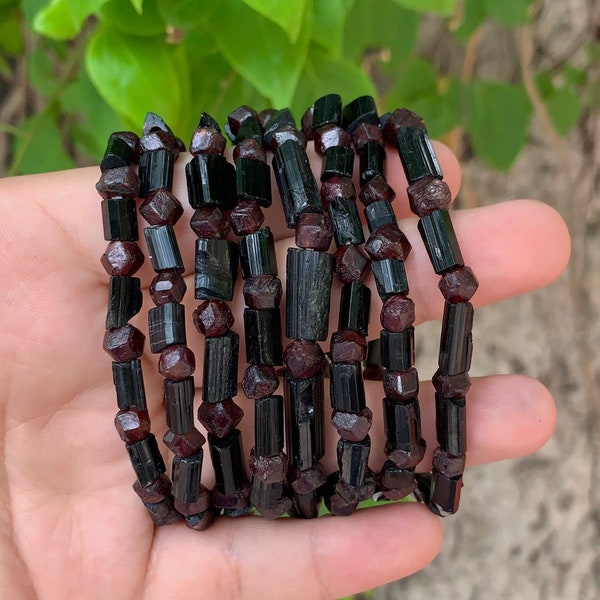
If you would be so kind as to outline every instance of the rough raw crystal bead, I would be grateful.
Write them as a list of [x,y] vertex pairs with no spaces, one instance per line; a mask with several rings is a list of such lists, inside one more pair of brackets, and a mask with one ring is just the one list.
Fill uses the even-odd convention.
[[321,494],[319,490],[317,490],[309,493],[300,495],[295,493],[292,498],[292,507],[288,510],[290,517],[295,518],[308,519],[317,518],[319,515],[319,506],[321,498]]
[[393,295],[409,293],[408,282],[403,260],[395,259],[384,259],[377,261],[373,261],[371,265],[376,284],[376,288],[379,295],[383,300]]
[[169,379],[178,380],[191,376],[195,370],[195,358],[191,349],[184,345],[175,345],[165,348],[162,352],[158,364],[158,369],[162,376]]
[[138,329],[128,324],[121,327],[106,331],[103,342],[103,349],[117,362],[127,362],[141,357],[143,350],[145,338],[144,334]]
[[317,99],[314,103],[313,108],[312,127],[316,129],[329,124],[341,125],[342,113],[342,100],[340,95],[336,94],[328,94]]
[[260,275],[277,275],[277,266],[274,239],[269,227],[265,227],[247,235],[240,239],[238,243],[242,275],[245,280]]
[[173,181],[174,159],[172,153],[165,149],[161,149],[150,152],[144,152],[140,158],[139,167],[140,190],[139,195],[144,198],[151,192],[163,188],[171,192]]
[[456,513],[459,507],[461,489],[463,484],[462,481],[462,476],[454,478],[448,478],[434,470],[432,477],[430,496],[428,507],[430,510],[439,516],[448,516]]
[[137,243],[133,242],[116,240],[109,242],[104,253],[101,257],[100,261],[106,272],[111,276],[132,276],[137,272],[144,262],[144,256]]
[[401,128],[416,128],[425,130],[423,119],[416,114],[405,108],[401,108],[381,117],[381,125],[386,142],[394,146],[398,145],[397,134]]
[[415,320],[415,306],[413,301],[408,297],[401,295],[393,295],[386,299],[383,304],[380,316],[381,325],[388,331],[397,332],[403,331],[412,325]]
[[467,450],[466,407],[466,402],[465,398],[446,398],[436,393],[435,397],[436,403],[436,420],[437,440],[440,445],[445,451],[454,456],[464,455]]
[[321,183],[322,184],[320,193],[322,202],[326,205],[337,198],[356,199],[356,191],[352,179],[348,177],[333,177]]
[[292,500],[285,496],[285,488],[283,482],[279,482],[267,483],[257,478],[254,478],[252,484],[250,495],[250,501],[262,516],[271,519],[275,519],[281,517],[291,508]]
[[333,257],[327,253],[301,249],[291,248],[287,251],[286,279],[286,336],[291,339],[322,340],[327,339],[328,333],[329,312],[333,265]]
[[[205,515],[211,512],[210,505],[211,496],[210,492],[205,486],[201,485],[197,496],[197,500],[193,502],[182,502],[175,495],[174,504],[175,508],[186,518],[186,526],[187,524],[187,519],[191,517],[196,517],[200,515]],[[194,523],[193,529],[197,529],[198,525]]]
[[346,177],[351,178],[353,173],[354,157],[354,151],[349,147],[339,145],[328,148],[325,153],[325,159],[323,162],[323,169],[321,175],[321,182],[331,177]]
[[288,480],[293,491],[297,494],[303,495],[313,492],[317,490],[326,483],[327,478],[320,463],[316,463],[313,467],[301,470],[295,468],[291,468],[288,473]]
[[343,363],[362,362],[366,360],[367,356],[367,342],[365,336],[353,330],[348,329],[337,331],[332,334],[330,348],[332,361],[338,363]]
[[129,454],[132,465],[139,482],[142,487],[150,483],[166,471],[166,468],[159,450],[155,436],[150,433],[147,437],[139,441],[127,443],[126,448]]
[[381,349],[381,365],[387,369],[394,371],[404,372],[413,367],[415,359],[414,338],[414,328],[412,326],[401,332],[392,332],[385,330],[380,331]]
[[[201,483],[201,476],[204,450],[200,449],[199,453],[186,457],[176,456],[173,461],[172,468],[173,495],[175,499],[182,503],[196,503],[200,498],[204,489]],[[208,508],[207,506],[193,512],[202,512]]]
[[244,465],[241,435],[239,430],[235,429],[224,438],[219,438],[209,435],[209,445],[213,466],[215,473],[215,487],[218,493],[225,497],[232,496],[236,496],[237,492],[243,487],[247,485],[247,479]]
[[145,115],[142,132],[142,135],[147,135],[152,132],[161,131],[168,133],[172,133],[172,131],[165,121],[157,114],[149,111]]
[[339,411],[359,413],[366,407],[366,402],[361,367],[361,363],[330,363],[330,399],[333,410]]
[[282,365],[282,353],[281,330],[280,313],[278,309],[260,310],[244,308],[244,325],[246,352],[246,362],[253,364]]
[[307,144],[306,139],[303,133],[299,131],[294,127],[280,127],[270,136],[270,148],[273,153],[275,153],[279,147],[286,142],[290,141],[299,146],[300,148],[305,149]]
[[315,465],[324,454],[323,407],[323,378],[322,373],[307,379],[295,379],[286,374],[284,378],[286,411],[286,447],[290,464],[297,469],[306,469]]
[[256,232],[260,227],[264,220],[264,215],[258,203],[253,200],[241,200],[230,213],[229,218],[234,233],[239,236],[244,236]]
[[231,399],[227,399],[221,402],[205,402],[201,403],[198,409],[198,419],[210,434],[218,438],[224,438],[237,426],[243,417],[244,411]]
[[427,176],[420,179],[411,184],[407,189],[411,211],[421,218],[436,210],[447,210],[450,206],[452,199],[451,192],[447,184],[440,179],[431,176]]
[[325,363],[325,357],[318,343],[311,341],[301,339],[297,339],[286,346],[283,356],[283,360],[286,368],[291,377],[298,379],[308,378],[312,377],[321,371]]
[[342,246],[354,244],[360,244],[364,242],[364,238],[363,231],[355,200],[343,198],[340,197],[330,202],[327,207],[332,224],[335,238],[337,246]]
[[441,277],[438,286],[447,302],[454,303],[466,302],[470,300],[478,288],[479,283],[472,270],[466,266],[446,271]]
[[189,150],[192,155],[207,154],[221,155],[225,151],[226,143],[226,139],[219,131],[214,128],[203,127],[199,127],[193,132],[189,147]]
[[303,132],[308,140],[312,140],[314,136],[313,120],[314,112],[314,105],[310,105],[305,111],[301,118],[301,128]]
[[246,370],[242,382],[242,388],[245,394],[249,398],[260,398],[268,396],[277,389],[279,382],[275,368],[269,365],[256,365],[250,364]]
[[143,299],[140,284],[140,279],[136,277],[122,276],[110,276],[109,283],[108,306],[105,327],[111,329],[125,325],[128,321],[140,311]]
[[198,128],[202,128],[213,129],[217,131],[217,132],[221,132],[221,129],[218,123],[209,113],[202,111],[199,119]]
[[334,484],[328,484],[324,490],[324,502],[327,509],[333,516],[349,516],[358,508],[358,502],[349,502],[341,495],[335,491]]
[[321,156],[325,155],[330,148],[337,147],[351,147],[351,138],[349,134],[340,127],[336,125],[328,125],[315,130],[315,149]]
[[193,314],[193,321],[196,328],[199,332],[207,337],[214,337],[222,335],[230,329],[234,322],[234,318],[228,305],[224,302],[213,300],[208,300],[199,305],[195,310]]
[[338,279],[343,283],[348,283],[360,280],[364,275],[369,263],[368,258],[358,246],[352,245],[348,246],[340,246],[336,251],[334,255],[335,265],[335,273]]
[[108,170],[101,174],[100,180],[96,184],[96,189],[102,198],[109,199],[115,197],[122,197],[133,198],[138,196],[140,185],[139,179],[133,167],[131,165],[124,167],[120,167]]
[[140,150],[144,153],[150,153],[160,151],[164,151],[173,157],[173,161],[177,159],[180,152],[185,151],[185,146],[183,142],[174,136],[171,132],[167,132],[156,130],[144,135],[140,139]]
[[167,189],[161,188],[150,193],[140,206],[139,211],[143,218],[151,225],[174,225],[183,214],[183,207],[177,198]]
[[102,201],[101,206],[105,240],[135,241],[138,240],[138,231],[136,210],[134,198],[128,197],[113,197]]
[[381,146],[384,144],[383,133],[379,126],[371,123],[362,123],[352,132],[352,137],[356,150],[359,151],[369,143],[375,143]]
[[138,358],[127,362],[113,362],[112,367],[113,381],[116,392],[118,406],[120,410],[126,410],[130,408],[136,408],[142,411],[147,410],[145,391],[141,366],[141,362]]
[[425,441],[421,438],[415,443],[411,445],[410,450],[394,449],[390,446],[386,444],[385,451],[389,459],[393,461],[400,469],[412,469],[418,465],[422,461],[425,454],[426,446]]
[[425,472],[423,473],[416,473],[414,475],[417,486],[414,492],[414,495],[416,500],[428,505],[430,496],[432,475],[431,472]]
[[184,296],[187,288],[183,277],[178,273],[174,271],[165,271],[157,274],[152,281],[149,289],[151,298],[155,305],[160,305],[175,302],[180,303]]
[[464,262],[456,236],[453,227],[449,212],[445,210],[437,210],[421,218],[418,224],[418,228],[425,245],[434,269],[437,274],[441,274],[448,270],[463,266]]
[[191,515],[185,515],[185,523],[188,528],[198,531],[203,531],[207,529],[213,522],[216,515],[216,511],[211,508],[202,513]]
[[253,109],[245,105],[243,105],[228,115],[226,130],[232,142],[237,143],[245,139],[254,138],[260,141],[262,137],[262,132],[257,112]]
[[230,113],[227,120],[229,129],[234,136],[237,135],[244,122],[249,119],[258,119],[258,113],[250,107],[246,105],[242,105]]
[[433,452],[432,465],[433,470],[439,472],[446,477],[451,478],[457,477],[462,475],[464,471],[466,463],[466,455],[455,456],[438,446]]
[[426,130],[422,128],[406,127],[402,127],[398,129],[396,136],[398,145],[398,150],[407,180],[411,184],[421,178],[429,176],[441,179],[443,175],[436,155]]
[[378,261],[386,259],[391,259],[406,260],[411,250],[410,243],[404,234],[399,228],[397,224],[389,222],[381,226],[371,233],[365,245],[365,250],[373,261]]
[[414,492],[416,485],[414,474],[414,469],[400,469],[390,460],[386,460],[379,475],[379,484],[383,492],[386,499],[393,500],[397,500],[405,497]]
[[[130,164],[135,163],[139,155],[139,137],[131,132],[117,132],[110,135],[108,140],[107,147],[100,165],[101,172],[120,167],[125,167]],[[136,146],[138,146],[138,156],[136,156]]]
[[195,393],[194,378],[190,376],[180,380],[165,379],[163,383],[164,389],[164,401],[166,412],[167,425],[173,433],[180,434],[184,434],[192,430],[194,425],[193,412],[193,404]]
[[260,142],[253,138],[248,138],[243,140],[234,147],[233,156],[234,161],[237,162],[238,158],[245,158],[257,160],[266,163],[266,154]]
[[376,338],[368,342],[368,353],[363,372],[363,378],[366,382],[368,380],[375,381],[383,381],[384,370],[381,365],[380,338]]
[[404,372],[385,370],[383,377],[383,385],[386,396],[392,400],[400,402],[405,402],[410,401],[417,396],[419,389],[419,380],[417,370],[413,367]]
[[173,228],[169,225],[160,225],[158,226],[151,226],[144,228],[144,234],[147,246],[149,257],[154,271],[159,272],[168,270],[172,270],[182,274],[184,267],[177,241]]
[[187,432],[183,434],[178,434],[168,429],[163,438],[164,444],[177,456],[187,457],[198,453],[205,442],[206,441],[204,437],[196,428],[192,428]]
[[183,305],[178,303],[169,303],[157,306],[149,310],[148,315],[150,349],[152,353],[160,353],[168,346],[175,344],[186,344],[185,319],[185,310]]
[[368,460],[371,446],[370,437],[367,435],[361,442],[350,442],[342,438],[338,441],[337,448],[337,459],[340,471],[340,478],[345,482],[351,486],[359,487],[363,485],[368,468]]
[[396,195],[393,189],[381,175],[375,175],[362,187],[359,193],[359,198],[365,206],[381,201],[385,201],[390,202],[394,199]]
[[368,433],[372,424],[372,412],[367,406],[359,413],[341,411],[333,411],[331,422],[336,429],[340,437],[351,442],[357,442],[363,439]]
[[206,337],[205,344],[203,382],[203,400],[207,402],[219,402],[235,396],[237,392],[237,380],[239,345],[239,334],[231,331],[217,337]]
[[371,290],[360,281],[355,281],[345,284],[342,288],[339,313],[338,330],[350,329],[363,335],[367,335],[370,315],[370,308]]
[[361,123],[369,123],[375,125],[379,125],[379,119],[374,99],[370,96],[361,96],[352,101],[343,108],[343,126],[351,135]]
[[385,224],[392,223],[397,224],[396,216],[390,202],[386,200],[378,200],[380,201],[373,202],[365,206],[364,213],[368,223],[369,232],[373,232]]
[[151,517],[155,525],[160,526],[168,525],[178,522],[181,516],[173,505],[172,497],[168,496],[158,503],[144,503],[144,505]]
[[125,442],[134,442],[142,440],[150,434],[150,419],[147,411],[143,411],[136,408],[130,408],[128,409],[119,411],[115,417],[114,424],[121,439]]
[[330,219],[326,215],[319,213],[304,213],[297,219],[295,231],[295,242],[298,247],[323,252],[327,251],[331,243],[333,233]]
[[367,142],[359,152],[360,178],[360,184],[361,188],[376,175],[385,177],[385,161],[386,155],[384,147],[376,142]]
[[268,147],[271,141],[270,136],[276,131],[281,128],[290,127],[296,128],[296,121],[289,109],[286,108],[281,110],[267,109],[259,113],[259,120],[263,128],[263,141],[265,146]]
[[335,486],[336,495],[340,496],[345,502],[352,504],[365,500],[369,500],[373,498],[377,484],[376,478],[370,469],[367,468],[363,484],[359,486],[354,486],[349,484],[340,477],[339,478]]
[[235,186],[236,176],[234,166],[226,160],[224,156],[212,154],[195,155],[185,166],[189,202],[193,209],[199,209],[204,206],[216,204],[220,209],[227,210],[232,209],[236,202],[236,191]]
[[273,483],[277,481],[282,481],[286,479],[288,468],[288,463],[287,456],[282,451],[275,454],[267,455],[261,455],[257,453],[256,448],[251,449],[249,461],[249,466],[254,476],[255,477],[266,483]]
[[282,451],[283,445],[283,397],[279,395],[272,396],[258,399],[255,403],[255,453],[259,456],[270,456],[278,454]]
[[454,303],[446,302],[443,317],[438,364],[441,372],[447,375],[454,375],[466,372],[470,368],[472,352],[472,343],[473,307],[470,302]]
[[139,481],[136,480],[132,487],[133,489],[143,502],[150,503],[158,503],[171,494],[172,485],[171,480],[164,473],[156,479],[144,486],[140,485]]
[[271,189],[270,167],[266,162],[252,158],[238,157],[236,161],[236,171],[237,191],[238,199],[252,200],[256,202],[261,206],[267,208],[272,204]]
[[226,238],[230,229],[230,225],[220,209],[215,205],[204,206],[195,211],[190,221],[190,226],[197,236],[203,238],[218,238],[222,239]]
[[244,301],[248,307],[260,310],[264,310],[278,308],[280,304],[282,295],[282,288],[281,281],[275,275],[259,275],[250,278],[245,281],[243,289]]
[[384,425],[387,441],[387,447],[394,450],[401,450],[409,452],[421,437],[420,410],[418,401],[416,398],[406,403],[397,402],[387,397],[383,399],[383,409]]
[[197,238],[196,243],[195,266],[195,299],[232,300],[235,282],[237,277],[238,261],[237,243],[221,239],[211,239]]
[[284,209],[287,227],[295,227],[297,219],[302,213],[311,212],[321,212],[320,196],[317,184],[313,174],[305,151],[296,142],[289,140],[279,146],[274,154],[273,167]]
[[454,375],[446,375],[438,369],[432,378],[432,382],[437,393],[446,398],[459,398],[464,397],[471,386],[471,380],[467,372],[461,373]]

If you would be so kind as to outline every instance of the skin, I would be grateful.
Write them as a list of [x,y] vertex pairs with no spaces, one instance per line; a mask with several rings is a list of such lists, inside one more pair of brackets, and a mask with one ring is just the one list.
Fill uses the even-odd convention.
[[[198,533],[181,524],[155,529],[131,486],[134,479],[129,460],[112,424],[116,408],[109,356],[102,351],[108,277],[97,260],[104,250],[98,197],[93,187],[100,173],[96,168],[0,180],[0,357],[0,579],[6,598],[192,598],[245,600],[276,598],[299,599],[336,598],[404,577],[426,566],[440,550],[442,539],[440,520],[419,504],[396,504],[360,511],[349,518],[324,518],[312,521],[286,519],[273,522],[258,518],[218,519],[208,531]],[[563,271],[570,252],[568,233],[560,216],[546,205],[529,199],[454,213],[453,219],[465,260],[478,276],[481,285],[472,302],[479,307],[547,285]],[[536,450],[549,438],[556,422],[552,397],[540,383],[523,376],[503,375],[475,379],[468,398],[468,465],[519,457]],[[443,301],[403,192],[406,186],[396,154],[388,153],[389,182],[399,193],[393,205],[414,248],[406,263],[412,296],[417,306],[417,323],[441,317]],[[144,374],[154,432],[159,439],[166,429],[161,407],[162,381],[146,345]],[[374,412],[372,468],[378,469],[383,461],[379,382],[366,382],[368,401]],[[423,382],[420,397],[424,432],[429,450],[421,468],[429,468],[435,442],[432,386]],[[277,197],[267,219],[276,235],[279,265],[293,240],[285,229]],[[449,149],[435,146],[454,196],[460,186],[460,170]],[[190,209],[176,227],[186,264],[192,264],[194,234],[187,227]],[[188,340],[199,358],[195,381],[201,382],[201,339],[188,322]],[[374,300],[370,337],[378,336],[380,304]],[[175,194],[184,199],[182,160],[178,162]],[[252,425],[252,404],[241,395],[237,399],[247,412],[246,429]],[[153,275],[147,263],[138,274],[147,288]],[[148,302],[132,323],[143,329]],[[244,301],[233,303],[238,331]],[[210,461],[206,459],[203,478],[211,485]],[[246,430],[245,449],[252,447],[251,431]],[[188,291],[188,317],[195,301]],[[337,438],[333,428],[328,428],[331,441]],[[188,273],[188,290],[194,287]],[[332,313],[338,292],[334,290]]]

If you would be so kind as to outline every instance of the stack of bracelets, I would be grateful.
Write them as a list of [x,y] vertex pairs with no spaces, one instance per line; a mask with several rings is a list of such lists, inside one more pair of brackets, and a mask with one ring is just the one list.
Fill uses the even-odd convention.
[[[472,348],[473,296],[479,283],[464,263],[448,211],[451,196],[421,118],[404,108],[379,117],[373,98],[364,95],[343,107],[340,95],[330,94],[319,99],[303,114],[300,131],[289,109],[257,112],[244,105],[229,115],[225,130],[234,146],[234,165],[224,157],[226,140],[214,118],[203,112],[190,144],[191,161],[185,166],[189,202],[194,211],[190,225],[196,235],[194,295],[200,303],[193,312],[193,323],[204,339],[202,398],[196,415],[206,431],[215,478],[212,491],[202,484],[204,437],[194,423],[195,356],[186,343],[184,265],[173,229],[184,209],[172,191],[174,164],[185,147],[160,117],[148,112],[141,137],[127,131],[111,134],[96,187],[101,196],[104,237],[109,243],[100,261],[110,277],[104,349],[111,357],[118,409],[114,424],[126,447],[137,478],[133,487],[157,526],[184,520],[188,527],[203,531],[218,514],[234,517],[253,511],[271,519],[282,517],[313,518],[319,516],[321,500],[332,515],[349,515],[365,500],[396,500],[412,495],[441,517],[458,511],[466,449],[466,404]],[[391,203],[396,195],[385,178],[386,142],[397,149],[407,179],[410,208],[419,218],[418,228],[445,298],[437,373],[433,376],[437,440],[431,473],[415,473],[426,451],[421,434],[418,374],[414,364],[415,310],[404,265],[412,247],[400,229]],[[145,335],[129,322],[142,308],[142,285],[136,274],[145,259],[138,242],[137,198],[143,199],[138,210],[147,223],[142,232],[155,276],[148,291],[155,306],[148,313],[150,352],[159,354],[167,429],[162,441],[173,454],[170,479],[150,423],[141,364]],[[382,303],[380,345],[386,459],[379,474],[369,469],[373,412],[367,407],[363,378],[367,355],[371,291],[363,281],[371,271]],[[238,265],[243,279],[245,356],[247,365],[241,384],[245,396],[254,402],[254,445],[246,458],[238,426],[245,412],[233,399],[238,392],[239,334],[232,330],[235,321],[229,304],[235,296]],[[274,238],[262,212],[272,204],[271,173],[266,152],[272,152],[272,166],[288,227],[294,229],[296,246],[287,250],[284,328],[279,317],[283,286],[278,276]],[[332,424],[338,432],[337,470],[327,475],[321,461],[325,453],[325,380],[328,376]],[[342,283],[337,330],[332,333],[327,355],[318,343],[328,340],[333,274]],[[319,187],[306,154],[308,140],[323,159]],[[356,199],[361,201],[369,234],[366,241]],[[353,181],[355,151],[359,159],[358,194]],[[283,395],[276,393],[282,376]]]

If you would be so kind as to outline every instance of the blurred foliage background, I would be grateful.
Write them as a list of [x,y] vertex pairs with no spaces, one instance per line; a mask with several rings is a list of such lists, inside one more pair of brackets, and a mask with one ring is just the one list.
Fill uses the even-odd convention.
[[[597,104],[585,71],[565,62],[535,73],[524,60],[519,72],[504,80],[478,79],[474,66],[482,26],[491,19],[525,37],[537,3],[527,0],[144,0],[0,0],[0,175],[50,171],[99,162],[109,132],[121,129],[139,130],[146,110],[161,114],[183,140],[187,140],[203,109],[223,123],[229,111],[244,103],[259,108],[290,106],[297,118],[320,95],[336,91],[347,101],[364,94],[374,94],[381,112],[405,105],[424,116],[431,134],[448,142],[459,155],[475,155],[496,169],[508,169],[526,142],[532,112],[538,111],[557,137],[567,133],[577,122],[582,112]],[[463,64],[439,64],[420,51],[424,20],[441,19],[452,43],[464,46]]]

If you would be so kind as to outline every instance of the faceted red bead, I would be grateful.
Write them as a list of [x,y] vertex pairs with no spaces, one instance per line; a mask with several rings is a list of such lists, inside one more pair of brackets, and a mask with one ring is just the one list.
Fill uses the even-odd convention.
[[259,275],[250,278],[244,282],[243,293],[245,302],[248,307],[259,310],[278,308],[280,304],[282,296],[282,287],[280,279],[274,275]]
[[311,341],[298,339],[293,341],[285,348],[283,358],[285,367],[291,376],[296,379],[310,378],[321,371],[325,362],[325,356],[318,343]]
[[103,342],[103,349],[117,362],[127,362],[141,357],[143,352],[145,337],[143,333],[132,325],[128,324],[121,327],[106,331]]
[[193,313],[193,321],[198,331],[207,337],[214,337],[222,335],[230,329],[234,322],[234,318],[229,307],[225,302],[214,300],[208,300],[199,305]]
[[412,447],[410,451],[395,449],[386,444],[384,450],[389,459],[394,462],[395,465],[401,469],[410,469],[416,467],[422,460],[424,456],[426,448],[426,444],[423,439],[419,439]]
[[226,145],[226,141],[223,135],[213,128],[203,127],[199,127],[193,132],[189,148],[189,150],[192,155],[206,154],[215,154],[220,155],[224,152]]
[[445,272],[440,278],[438,286],[444,297],[448,302],[453,303],[466,302],[470,300],[478,288],[479,283],[471,268],[464,266]]
[[243,417],[244,411],[231,398],[224,401],[214,403],[206,402],[202,402],[198,409],[198,420],[202,423],[209,433],[219,438],[227,436],[237,425]]
[[459,398],[464,397],[471,386],[471,380],[469,374],[466,372],[453,375],[446,375],[439,370],[433,375],[432,382],[437,392],[445,398]]
[[334,254],[335,266],[335,273],[339,280],[344,283],[348,283],[360,280],[363,276],[369,264],[369,260],[358,246],[353,245],[339,247]]
[[451,192],[447,184],[443,181],[437,178],[431,176],[427,176],[420,179],[410,185],[407,189],[411,211],[420,217],[426,216],[436,210],[444,210],[448,209],[452,201]]
[[315,132],[313,128],[313,120],[314,108],[312,105],[308,108],[307,108],[301,119],[301,129],[305,136],[307,140],[314,140]]
[[265,130],[273,117],[277,115],[279,111],[275,109],[264,109],[259,112],[258,116],[260,124],[262,129]]
[[153,279],[150,286],[150,295],[156,306],[175,302],[180,303],[184,296],[187,288],[183,277],[174,271],[165,271],[156,275]]
[[368,348],[366,338],[358,332],[351,330],[341,330],[333,333],[331,340],[331,357],[334,362],[362,362],[366,360]]
[[139,179],[133,165],[109,169],[102,173],[100,179],[96,185],[96,189],[103,198],[121,197],[136,197],[139,191]]
[[303,148],[306,148],[307,141],[305,136],[303,133],[292,127],[279,127],[273,134],[271,138],[270,147],[274,154],[280,146],[287,141],[292,140]]
[[364,500],[371,499],[375,492],[376,484],[376,480],[374,475],[367,467],[367,473],[363,485],[355,486],[349,484],[340,478],[335,486],[335,490],[337,494],[348,503],[357,503]]
[[188,457],[198,453],[205,442],[205,438],[199,430],[195,428],[184,434],[177,434],[169,430],[164,434],[163,441],[168,448],[176,455],[184,457]]
[[336,146],[342,146],[347,147],[351,146],[351,138],[349,134],[339,126],[332,124],[317,128],[315,135],[315,148],[320,155],[324,155],[328,148]]
[[144,262],[144,255],[136,242],[118,241],[110,241],[104,253],[101,257],[100,262],[108,274],[112,276],[132,276],[137,272]]
[[352,132],[352,138],[357,152],[369,142],[374,142],[380,145],[384,145],[383,133],[378,125],[376,125],[369,123],[362,123]]
[[183,214],[183,207],[177,198],[170,192],[166,189],[162,188],[155,191],[151,192],[140,206],[139,211],[145,220],[151,225],[174,225]]
[[255,201],[251,200],[240,200],[231,212],[229,217],[234,233],[239,236],[247,235],[256,232],[261,226],[264,220],[264,215],[259,204]]
[[330,513],[336,516],[350,516],[355,511],[358,506],[358,502],[350,503],[343,498],[339,493],[335,493],[324,498],[325,504]]
[[315,466],[301,471],[295,469],[291,470],[288,475],[292,489],[298,494],[308,494],[316,490],[320,487],[324,485],[327,480],[326,476],[322,469],[321,465],[317,463]]
[[255,138],[246,138],[236,145],[233,150],[233,156],[234,162],[239,157],[250,158],[266,162],[266,154],[261,144]]
[[203,513],[210,507],[210,491],[202,484],[198,493],[198,498],[195,502],[185,503],[175,498],[174,503],[175,508],[182,514],[186,516],[189,515],[193,515]]
[[222,239],[226,238],[231,227],[222,212],[217,206],[205,206],[195,211],[190,222],[191,227],[198,237],[205,238],[215,238]]
[[238,133],[243,123],[249,118],[258,118],[257,112],[253,109],[245,105],[243,105],[238,108],[228,115],[228,122],[230,131],[236,136]]
[[255,452],[255,448],[252,448],[249,460],[249,466],[254,476],[266,483],[273,483],[285,480],[288,468],[288,459],[284,453],[280,453],[276,455],[266,457],[264,456],[257,456]]
[[150,434],[150,418],[148,412],[140,410],[136,408],[131,408],[127,410],[120,411],[116,414],[114,422],[118,433],[121,439],[125,442],[134,442],[142,440]]
[[358,442],[364,439],[371,427],[372,423],[372,411],[367,407],[359,413],[353,413],[338,411],[333,411],[331,421],[341,438],[353,442]]
[[405,402],[411,400],[417,396],[419,388],[418,371],[413,367],[408,370],[403,372],[387,370],[384,371],[383,380],[383,385],[386,396],[396,401]]
[[395,223],[386,223],[372,232],[365,245],[365,250],[372,260],[377,261],[388,259],[393,259],[406,260],[411,250],[410,243],[404,234]]
[[245,372],[242,382],[242,387],[245,394],[248,398],[259,398],[269,396],[277,389],[279,382],[275,368],[269,365],[249,365]]
[[391,500],[398,500],[407,496],[413,492],[416,488],[416,482],[414,476],[414,470],[404,470],[397,467],[390,461],[386,461],[379,476],[379,483],[386,499]]
[[433,469],[441,473],[446,477],[451,478],[458,477],[462,475],[465,469],[466,457],[465,455],[459,456],[453,456],[449,454],[440,447],[437,447],[433,453],[432,465]]
[[144,135],[140,139],[140,145],[143,152],[150,152],[164,149],[173,155],[174,159],[177,159],[181,150],[179,141],[171,132],[167,132],[159,129],[158,130],[154,130]]
[[317,213],[303,213],[297,220],[295,232],[295,240],[298,247],[324,252],[329,248],[333,237],[333,232],[329,218],[326,215]]
[[221,493],[215,488],[212,493],[212,502],[215,507],[221,509],[225,509],[225,515],[229,514],[232,516],[240,516],[247,513],[250,508],[248,499],[250,494],[250,487],[248,483],[246,483],[233,494],[228,496]]
[[396,134],[397,130],[402,127],[408,127],[425,128],[424,123],[421,117],[407,109],[397,109],[388,115],[388,116],[383,126],[383,134],[386,141],[391,145],[395,146],[397,145]]
[[191,349],[184,345],[180,344],[175,344],[164,349],[160,356],[158,364],[158,369],[162,376],[168,379],[179,380],[191,376],[195,370],[195,356]]
[[150,483],[142,487],[137,479],[133,485],[133,489],[143,502],[150,503],[156,503],[160,502],[171,493],[172,485],[171,481],[167,475],[162,474]]
[[379,174],[375,174],[362,188],[359,193],[359,198],[363,203],[366,206],[377,201],[386,200],[390,202],[395,198],[396,194],[392,187],[387,183],[386,179]]
[[320,193],[321,199],[323,203],[328,204],[337,198],[352,199],[356,199],[356,191],[352,179],[348,177],[332,177],[322,182]]
[[403,331],[413,324],[415,319],[415,306],[413,301],[408,297],[400,295],[392,295],[384,301],[380,315],[380,320],[383,327],[387,330],[393,332],[399,332]]

